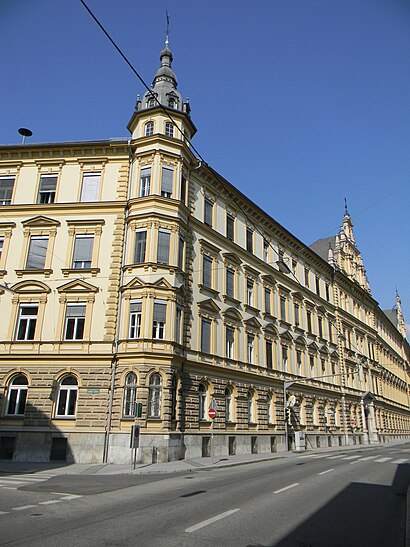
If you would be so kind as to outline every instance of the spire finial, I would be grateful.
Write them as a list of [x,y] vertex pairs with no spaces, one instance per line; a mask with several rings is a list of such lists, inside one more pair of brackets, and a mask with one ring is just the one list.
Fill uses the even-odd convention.
[[166,29],[166,35],[165,46],[168,47],[169,43],[169,26],[170,18],[168,13],[166,9],[166,22],[167,20]]
[[348,215],[349,214],[348,211],[347,199],[345,196],[344,200],[345,206],[345,215]]

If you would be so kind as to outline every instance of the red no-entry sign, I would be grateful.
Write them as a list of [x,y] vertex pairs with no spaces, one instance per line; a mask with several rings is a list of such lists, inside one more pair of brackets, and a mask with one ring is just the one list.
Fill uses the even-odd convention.
[[209,418],[213,420],[216,416],[216,412],[215,408],[211,408],[213,407],[209,408],[208,413]]

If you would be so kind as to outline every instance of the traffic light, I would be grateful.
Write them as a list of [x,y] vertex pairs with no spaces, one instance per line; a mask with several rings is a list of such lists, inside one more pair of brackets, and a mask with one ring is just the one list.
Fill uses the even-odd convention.
[[286,420],[288,424],[291,424],[291,408],[287,407],[286,410]]

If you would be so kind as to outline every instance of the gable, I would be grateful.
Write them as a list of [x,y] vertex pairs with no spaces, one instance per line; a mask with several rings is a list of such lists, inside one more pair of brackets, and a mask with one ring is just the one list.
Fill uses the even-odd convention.
[[22,225],[25,227],[56,227],[60,226],[60,222],[54,220],[50,218],[40,215],[24,221],[23,220]]

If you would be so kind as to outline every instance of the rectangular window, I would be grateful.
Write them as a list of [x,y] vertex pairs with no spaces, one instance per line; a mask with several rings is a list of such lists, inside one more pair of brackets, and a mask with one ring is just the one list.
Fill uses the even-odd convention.
[[314,376],[314,373],[315,359],[313,355],[309,355],[310,374],[311,378],[312,377]]
[[184,253],[185,241],[183,237],[181,235],[179,238],[178,261],[178,266],[182,271],[184,268]]
[[315,276],[315,280],[316,294],[320,296],[320,278],[317,276]]
[[17,325],[16,334],[16,340],[20,341],[29,340],[34,340],[35,331],[38,312],[38,305],[20,305]]
[[229,214],[227,214],[226,219],[226,236],[228,240],[234,241],[234,217]]
[[201,325],[201,351],[205,353],[210,353],[211,339],[211,322],[210,320],[206,318],[202,318]]
[[253,230],[252,230],[249,228],[247,228],[246,231],[246,250],[252,253],[253,253]]
[[255,336],[252,334],[247,333],[247,355],[248,363],[254,364],[254,346]]
[[130,309],[129,332],[129,338],[132,339],[140,338],[141,330],[142,300],[134,300],[130,302]]
[[301,351],[297,350],[296,352],[297,370],[297,374],[300,376],[302,373],[302,355]]
[[326,299],[328,301],[330,301],[330,296],[329,285],[327,284],[325,285]]
[[0,261],[2,256],[4,243],[4,238],[0,237]]
[[267,314],[271,314],[271,291],[269,288],[265,288],[264,294],[265,300],[265,311]]
[[183,203],[186,203],[186,197],[187,185],[187,181],[186,177],[184,173],[182,173],[181,180],[181,196],[180,198]]
[[66,312],[65,327],[65,340],[82,340],[84,333],[85,316],[86,310],[86,304],[67,304]]
[[26,264],[26,269],[33,270],[43,270],[45,267],[45,263],[47,251],[48,243],[48,237],[44,236],[31,236],[30,241]]
[[204,286],[211,288],[212,286],[212,266],[213,260],[209,256],[205,255],[203,257],[203,277],[202,282]]
[[254,297],[254,282],[253,280],[248,278],[247,281],[246,300],[247,305],[252,306],[254,305],[254,300],[253,295]]
[[213,211],[213,203],[209,200],[205,198],[204,203],[204,223],[209,226],[212,226],[213,222],[212,223]]
[[165,335],[166,319],[166,302],[160,301],[154,301],[153,320],[153,339],[164,339]]
[[266,366],[268,369],[272,369],[273,367],[273,345],[271,340],[266,340],[265,347],[266,345]]
[[148,167],[147,168],[143,168],[141,169],[140,180],[140,197],[144,197],[149,195],[150,193],[151,170],[151,169],[152,168]]
[[328,325],[329,337],[329,341],[333,343],[333,333],[332,324],[329,320]]
[[226,272],[226,294],[234,299],[235,295],[235,273],[233,269],[227,267]]
[[172,196],[173,181],[173,177],[174,171],[172,168],[164,167],[162,167],[161,193],[161,196],[169,198]]
[[147,230],[137,230],[135,236],[135,242],[134,263],[136,264],[145,263],[146,250]]
[[12,197],[14,184],[14,178],[7,177],[4,177],[0,178],[0,205],[10,205]]
[[182,308],[179,304],[176,307],[176,341],[179,345],[181,342],[181,337],[182,317]]
[[294,306],[294,322],[297,327],[300,325],[300,307],[298,303],[295,303]]
[[37,204],[49,204],[54,203],[55,199],[56,188],[57,182],[57,175],[41,175],[40,178],[39,190],[37,200]]
[[323,338],[323,321],[321,317],[318,317],[318,333],[320,338]]
[[264,262],[268,263],[269,259],[269,243],[265,238],[263,241],[263,258]]
[[309,333],[312,333],[312,315],[311,311],[308,310],[307,313],[307,329]]
[[73,261],[72,268],[77,269],[87,269],[91,268],[94,237],[87,235],[77,235],[75,238],[74,246]]
[[283,371],[287,372],[288,370],[288,347],[283,345],[282,348],[282,363]]
[[305,285],[308,289],[309,287],[309,271],[305,266],[304,273]]
[[165,230],[158,230],[158,241],[157,258],[157,262],[163,264],[169,264],[170,238],[170,232]]
[[83,175],[81,196],[80,201],[83,202],[93,202],[97,201],[99,196],[101,175],[100,173],[84,173]]
[[234,357],[234,328],[227,326],[226,329],[226,358],[231,359],[235,358]]
[[285,296],[280,296],[280,306],[281,320],[286,321],[287,321],[287,316],[286,309],[287,305],[286,298]]

